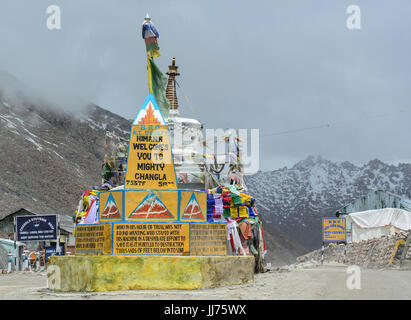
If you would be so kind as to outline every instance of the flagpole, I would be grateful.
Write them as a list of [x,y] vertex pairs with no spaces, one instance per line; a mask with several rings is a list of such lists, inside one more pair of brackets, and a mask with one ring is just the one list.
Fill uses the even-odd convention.
[[164,117],[168,118],[170,107],[170,103],[166,96],[165,88],[167,84],[167,78],[162,73],[158,67],[154,62],[154,58],[159,57],[160,55],[159,46],[157,41],[159,34],[157,30],[153,24],[152,25],[151,19],[148,14],[147,14],[143,23],[142,28],[142,37],[145,41],[147,54],[147,61],[148,83],[149,94],[153,95]]
[[153,93],[152,84],[152,75],[150,61],[149,55],[147,53],[147,65],[148,79],[148,83],[149,93],[151,94]]

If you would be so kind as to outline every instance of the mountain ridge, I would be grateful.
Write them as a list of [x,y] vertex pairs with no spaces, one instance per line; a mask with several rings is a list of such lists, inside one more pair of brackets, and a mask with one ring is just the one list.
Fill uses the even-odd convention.
[[371,191],[379,189],[389,191],[407,197],[411,197],[411,164],[401,163],[397,165],[387,164],[378,159],[374,159],[361,166],[355,165],[347,161],[335,162],[324,159],[320,156],[310,156],[289,168],[285,167],[277,170],[264,172],[260,171],[253,176],[246,176],[245,180],[251,194],[255,197],[266,220],[281,231],[296,240],[308,250],[316,249],[321,246],[321,217],[334,217],[336,210],[366,194]]

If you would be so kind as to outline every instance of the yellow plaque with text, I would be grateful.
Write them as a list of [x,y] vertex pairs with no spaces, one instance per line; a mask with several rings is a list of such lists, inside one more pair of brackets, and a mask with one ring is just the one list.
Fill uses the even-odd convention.
[[77,225],[75,231],[75,249],[76,255],[107,255],[112,254],[112,224],[100,224],[98,225]]
[[132,254],[171,255],[189,255],[189,224],[179,223],[131,223],[127,224],[120,223],[114,224],[113,251],[114,254],[121,254],[123,255]]
[[227,255],[227,225],[224,223],[221,224],[217,223],[191,223],[190,230],[190,255]]
[[169,139],[169,133],[167,125],[150,125],[133,125],[132,127],[129,148],[126,177],[125,180],[125,188],[132,189],[176,189],[177,187],[175,170],[172,157],[171,146]]

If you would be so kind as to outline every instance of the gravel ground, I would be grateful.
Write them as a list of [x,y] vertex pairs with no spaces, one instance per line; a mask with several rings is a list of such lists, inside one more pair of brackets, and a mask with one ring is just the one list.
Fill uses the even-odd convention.
[[187,291],[183,290],[158,290],[122,291],[98,293],[63,293],[53,292],[47,289],[47,281],[45,273],[24,273],[0,274],[0,299],[74,299],[101,299],[108,300],[112,299],[161,300],[194,300],[198,299],[207,300],[227,299],[231,300],[242,299],[411,299],[411,270],[375,270],[365,269],[361,270],[361,289],[347,289],[346,284],[347,279],[346,266],[330,265],[323,266],[309,265],[295,267],[291,266],[261,274],[256,274],[254,284]]

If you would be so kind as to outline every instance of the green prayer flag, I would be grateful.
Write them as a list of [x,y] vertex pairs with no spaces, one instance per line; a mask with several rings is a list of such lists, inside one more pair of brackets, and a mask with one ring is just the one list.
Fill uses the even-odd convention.
[[151,76],[151,86],[152,92],[159,108],[164,118],[168,118],[169,114],[170,107],[170,103],[166,96],[166,92],[167,78],[161,71],[158,67],[154,62],[153,59],[149,59],[150,68]]

